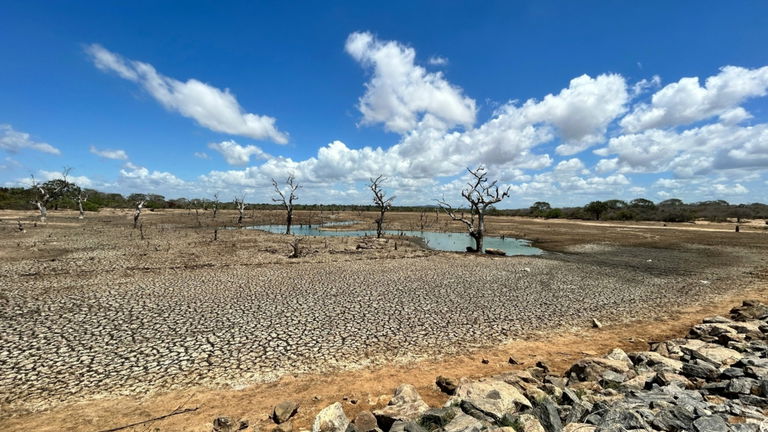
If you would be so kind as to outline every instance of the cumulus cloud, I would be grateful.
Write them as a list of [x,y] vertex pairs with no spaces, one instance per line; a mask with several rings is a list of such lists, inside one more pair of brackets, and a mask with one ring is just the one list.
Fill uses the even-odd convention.
[[93,154],[97,155],[104,158],[116,160],[127,160],[129,155],[123,150],[118,150],[120,149],[114,150],[107,149],[99,150],[94,146],[90,146],[89,151]]
[[413,130],[426,115],[434,123],[449,128],[458,125],[469,127],[475,122],[476,104],[474,100],[463,95],[463,90],[450,84],[440,72],[428,72],[422,67],[415,64],[415,50],[394,41],[379,41],[370,33],[357,33],[350,34],[345,45],[347,53],[364,66],[372,69],[372,77],[366,85],[366,91],[359,101],[359,108],[363,115],[362,124],[383,123],[387,130],[402,133]]
[[768,168],[768,124],[744,127],[715,123],[679,132],[668,130],[651,129],[637,134],[630,134],[614,137],[609,141],[608,146],[595,151],[599,155],[604,156],[615,155],[614,161],[610,162],[611,166],[621,172],[654,173],[671,171],[679,176],[688,177],[695,175],[703,175],[716,170],[745,169],[743,168],[764,169]]
[[151,64],[126,59],[96,44],[92,44],[86,47],[86,51],[96,67],[103,71],[111,71],[123,78],[138,84],[168,110],[177,112],[186,117],[193,119],[200,125],[214,131],[262,140],[270,140],[281,144],[288,143],[287,135],[277,129],[275,125],[276,119],[272,117],[245,112],[233,94],[227,89],[222,90],[195,79],[190,79],[184,82],[159,74]]
[[16,153],[25,149],[29,149],[51,154],[60,155],[60,150],[44,142],[37,142],[31,139],[30,134],[14,130],[10,124],[0,124],[0,149],[2,149],[12,153]]
[[207,147],[220,153],[230,165],[246,165],[249,163],[252,156],[256,157],[258,159],[268,159],[271,157],[257,146],[252,145],[242,146],[238,144],[233,140],[211,143]]
[[556,152],[562,155],[570,155],[578,153],[603,140],[604,135],[609,124],[626,111],[626,105],[629,99],[626,81],[622,76],[615,74],[600,75],[595,78],[585,75],[572,79],[569,86],[556,95],[549,94],[541,101],[529,100],[522,106],[523,115],[533,123],[543,122],[554,125],[558,130],[560,136],[564,142],[557,147]]
[[768,89],[768,66],[756,69],[749,69],[733,66],[726,66],[721,69],[719,74],[707,78],[704,87],[700,85],[698,77],[687,77],[666,86],[654,94],[650,104],[640,104],[628,115],[621,120],[620,124],[627,132],[637,132],[654,128],[665,128],[693,123],[726,113],[752,97],[765,96]]
[[[85,176],[68,175],[67,179],[69,183],[73,183],[80,187],[89,188],[94,187],[94,183],[89,177]],[[60,179],[63,177],[62,172],[55,171],[39,170],[39,179],[37,180],[46,181]]]
[[166,193],[170,191],[188,190],[191,185],[169,172],[157,171],[151,171],[144,167],[133,164],[129,162],[119,171],[118,185],[127,190],[138,192],[155,192]]

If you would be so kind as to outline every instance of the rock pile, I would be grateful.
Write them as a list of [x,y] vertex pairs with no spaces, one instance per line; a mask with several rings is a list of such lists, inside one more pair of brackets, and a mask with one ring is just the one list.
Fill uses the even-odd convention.
[[745,301],[742,306],[732,310],[730,318],[712,317],[693,327],[687,337],[652,344],[649,351],[627,353],[617,348],[603,357],[590,357],[578,361],[562,375],[551,374],[543,362],[525,370],[473,381],[439,377],[435,385],[452,396],[442,408],[431,408],[423,401],[414,387],[406,384],[400,386],[387,406],[373,412],[362,411],[350,422],[340,404],[336,403],[322,410],[315,420],[312,432],[370,432],[374,431],[407,432],[465,432],[489,430],[503,432],[609,432],[632,431],[759,432],[768,430],[768,306],[754,301]]

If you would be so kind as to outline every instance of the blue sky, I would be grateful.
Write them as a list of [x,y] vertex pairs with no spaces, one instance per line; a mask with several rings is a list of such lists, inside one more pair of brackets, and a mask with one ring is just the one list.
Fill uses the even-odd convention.
[[761,2],[403,2],[300,2],[60,2],[6,1],[0,11],[0,185],[28,184],[29,175],[49,179],[67,165],[77,183],[107,191],[160,193],[169,197],[247,194],[248,201],[263,202],[271,198],[271,179],[295,174],[303,186],[300,202],[367,203],[366,179],[383,174],[389,178],[385,188],[402,204],[425,204],[438,197],[458,198],[466,167],[487,166],[491,176],[512,187],[512,197],[503,207],[522,207],[542,199],[557,205],[579,205],[594,199],[646,197],[655,201],[676,197],[688,201],[723,199],[733,202],[768,201],[768,4]]

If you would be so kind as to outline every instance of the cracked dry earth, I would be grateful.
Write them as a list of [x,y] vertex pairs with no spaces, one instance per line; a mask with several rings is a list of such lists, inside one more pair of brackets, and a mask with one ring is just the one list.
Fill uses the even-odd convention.
[[[363,251],[351,258],[323,262],[323,253],[306,260],[288,261],[263,248],[250,250],[251,261],[237,258],[243,249],[226,242],[243,235],[260,244],[281,237],[257,232],[230,232],[210,256],[198,253],[207,243],[189,240],[199,256],[188,255],[174,260],[150,244],[163,245],[176,235],[156,233],[152,240],[124,242],[114,229],[104,229],[64,252],[56,250],[57,258],[4,260],[0,274],[0,404],[7,409],[36,410],[61,403],[102,396],[134,395],[200,385],[235,386],[270,380],[287,373],[328,372],[374,364],[430,358],[493,345],[534,332],[586,325],[592,317],[611,323],[657,316],[660,311],[727,292],[761,260],[741,249],[684,247],[675,250],[608,246],[575,247],[570,254],[553,253],[537,257],[494,258],[419,251],[415,246],[400,246],[397,252]],[[68,229],[52,230],[46,239],[58,248]],[[335,239],[340,252],[354,250],[349,239]],[[37,245],[37,253],[45,257],[45,246]]]

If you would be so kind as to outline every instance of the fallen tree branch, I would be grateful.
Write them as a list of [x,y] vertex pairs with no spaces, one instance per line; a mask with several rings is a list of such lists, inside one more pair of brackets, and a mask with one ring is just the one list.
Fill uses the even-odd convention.
[[194,408],[177,409],[168,414],[131,424],[110,429],[102,430],[97,432],[114,432],[127,429],[133,427],[139,426],[161,420],[169,417],[187,413],[196,411],[200,408],[199,406]]

